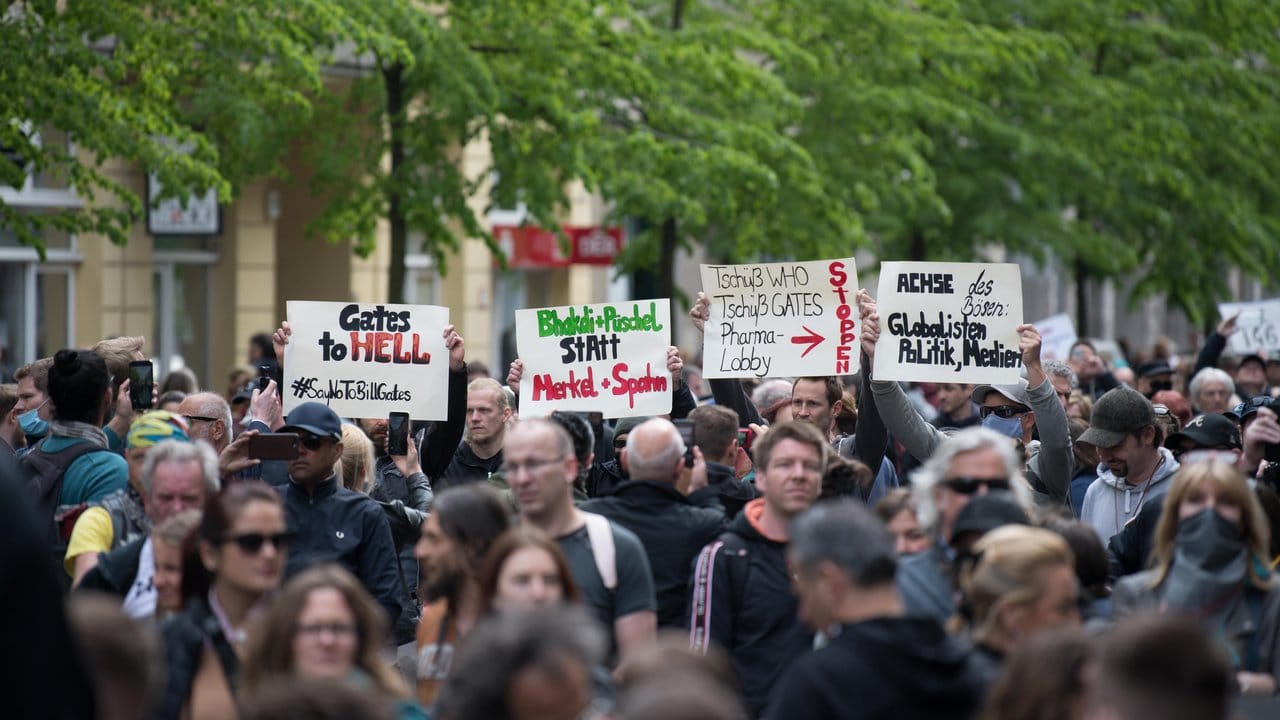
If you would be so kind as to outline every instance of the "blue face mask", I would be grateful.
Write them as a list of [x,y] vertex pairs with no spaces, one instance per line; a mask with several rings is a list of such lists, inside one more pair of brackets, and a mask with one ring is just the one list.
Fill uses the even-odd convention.
[[21,429],[26,436],[31,437],[42,437],[47,434],[50,426],[48,421],[40,418],[39,412],[41,406],[25,412],[18,416],[18,421]]
[[1001,418],[993,413],[982,419],[982,425],[983,427],[994,431],[1004,436],[1021,440],[1023,433],[1021,422],[1021,416],[1016,416],[1008,418]]

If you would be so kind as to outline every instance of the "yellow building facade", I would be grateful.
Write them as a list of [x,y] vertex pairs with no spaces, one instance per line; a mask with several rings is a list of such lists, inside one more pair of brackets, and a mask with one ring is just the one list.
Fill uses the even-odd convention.
[[[270,331],[284,319],[287,300],[350,300],[381,303],[388,300],[389,234],[385,224],[379,226],[376,250],[367,260],[355,256],[350,242],[332,244],[306,237],[305,227],[323,208],[308,190],[309,169],[294,159],[289,164],[289,183],[266,178],[248,185],[232,203],[221,207],[218,231],[211,235],[151,235],[145,218],[135,223],[124,247],[94,235],[47,237],[48,257],[42,262],[33,249],[20,246],[13,234],[0,229],[0,342],[8,370],[67,346],[84,347],[111,335],[143,335],[161,378],[176,367],[190,367],[205,388],[223,390],[229,370],[247,362],[250,335]],[[485,243],[468,239],[447,262],[447,274],[441,275],[428,256],[412,251],[406,258],[406,302],[449,306],[452,320],[466,341],[468,358],[485,362],[496,376],[505,377],[505,363],[514,357],[514,309],[622,299],[626,287],[612,281],[610,267],[578,267],[499,272]],[[82,202],[49,178],[32,177],[25,188],[0,188],[6,202],[27,212],[48,212]],[[572,206],[564,222],[579,225],[599,225],[606,208],[582,188],[571,188]],[[142,169],[114,161],[103,169],[124,186],[146,199],[148,179]],[[487,172],[488,148],[481,142],[464,148],[460,159],[469,175]],[[511,223],[517,213],[497,213],[490,220]],[[487,199],[479,196],[472,207],[484,208]]]

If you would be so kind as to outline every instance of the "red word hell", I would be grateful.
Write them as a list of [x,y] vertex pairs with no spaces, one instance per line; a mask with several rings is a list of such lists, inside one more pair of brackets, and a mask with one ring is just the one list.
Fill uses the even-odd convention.
[[416,333],[371,332],[364,333],[352,332],[350,345],[351,361],[357,361],[402,364],[429,364],[431,360],[430,352],[419,350],[420,336]]

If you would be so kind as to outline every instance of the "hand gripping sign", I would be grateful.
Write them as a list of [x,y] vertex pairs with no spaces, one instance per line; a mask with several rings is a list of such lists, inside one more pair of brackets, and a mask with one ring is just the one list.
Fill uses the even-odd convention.
[[671,411],[672,380],[667,368],[667,349],[670,344],[670,311],[668,299],[516,310],[517,351],[525,366],[520,386],[520,413],[522,417],[542,417],[555,410],[603,413],[606,418],[663,414]]
[[882,262],[877,302],[881,334],[876,346],[873,373],[875,380],[919,381],[1005,384],[1017,382],[1021,368],[1018,327],[1022,322],[1022,294],[1020,270],[1016,264],[974,263]]
[[851,374],[858,372],[858,314],[856,300],[858,285],[855,261],[851,258],[829,260],[742,265],[701,265],[703,291],[710,300],[709,316],[704,327],[704,378],[736,378],[794,376],[821,376]]
[[444,420],[447,415],[449,353],[444,343],[443,329],[449,322],[449,308],[434,306],[288,301],[287,314],[292,333],[284,358],[284,386],[280,389],[285,414],[306,401],[324,402],[341,416],[355,418],[384,418],[392,411],[406,412],[416,420]]

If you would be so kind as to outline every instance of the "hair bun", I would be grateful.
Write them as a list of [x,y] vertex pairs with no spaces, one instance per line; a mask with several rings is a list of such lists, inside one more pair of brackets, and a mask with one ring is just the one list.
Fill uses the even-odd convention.
[[54,357],[54,365],[60,375],[72,375],[79,371],[81,364],[81,360],[79,356],[79,351],[74,349],[64,349],[57,352]]

